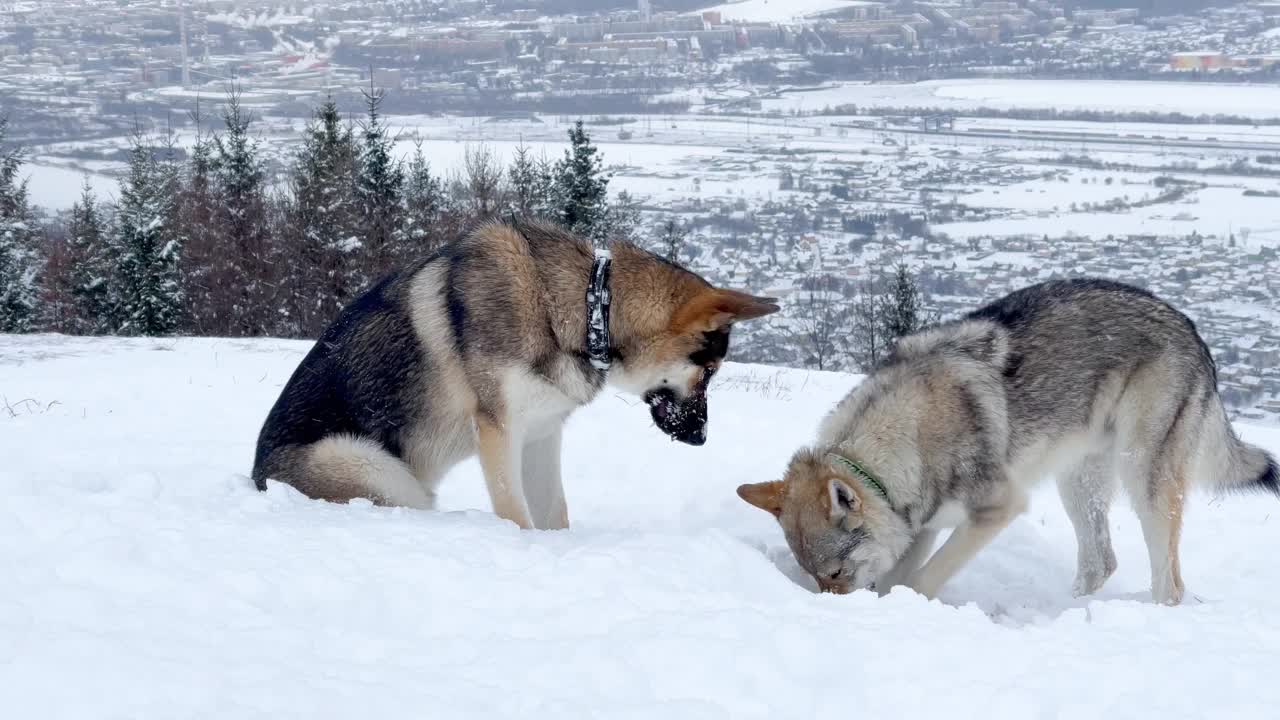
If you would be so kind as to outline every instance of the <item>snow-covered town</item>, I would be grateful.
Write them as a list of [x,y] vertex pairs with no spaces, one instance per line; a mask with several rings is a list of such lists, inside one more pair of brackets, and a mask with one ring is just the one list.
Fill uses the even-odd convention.
[[279,182],[310,112],[327,97],[358,118],[362,88],[376,87],[400,158],[418,148],[441,176],[463,172],[467,154],[479,148],[505,164],[519,145],[542,159],[561,156],[569,124],[583,118],[612,178],[610,189],[629,193],[653,243],[666,223],[680,236],[680,259],[711,277],[787,299],[785,317],[754,331],[743,357],[800,366],[859,369],[859,362],[806,350],[793,324],[819,276],[851,301],[886,268],[904,261],[916,271],[934,317],[948,317],[1037,278],[1087,274],[1138,282],[1179,302],[1202,326],[1222,367],[1223,392],[1243,418],[1280,418],[1280,335],[1274,330],[1280,217],[1280,91],[1272,63],[1280,51],[1280,5],[1263,1],[1161,16],[1137,9],[1067,10],[1053,3],[887,3],[816,0],[779,5],[757,0],[707,7],[657,3],[588,14],[571,3],[391,2],[9,2],[0,17],[0,78],[10,142],[23,143],[32,203],[52,214],[70,208],[84,178],[102,201],[113,201],[126,164],[126,139],[135,126],[174,132],[180,155],[193,143],[192,113],[203,104],[207,132],[218,131],[218,106],[231,82],[252,114],[269,175]]
[[377,85],[395,91],[388,101],[388,112],[550,112],[563,113],[680,112],[689,106],[689,94],[710,95],[712,101],[748,100],[773,88],[837,79],[920,80],[983,76],[1240,81],[1272,78],[1280,52],[1280,3],[1254,2],[1162,15],[1136,9],[1073,9],[1049,0],[1018,2],[877,2],[858,0],[745,1],[707,7],[685,0],[591,12],[592,3],[568,0],[511,2],[389,0],[384,2],[191,0],[76,0],[53,2],[5,2],[0,10],[0,86],[11,109],[28,109],[19,124],[35,135],[102,130],[133,114],[158,114],[166,106],[185,106],[234,77],[255,104],[282,113],[302,111],[322,96],[349,88],[371,72]]

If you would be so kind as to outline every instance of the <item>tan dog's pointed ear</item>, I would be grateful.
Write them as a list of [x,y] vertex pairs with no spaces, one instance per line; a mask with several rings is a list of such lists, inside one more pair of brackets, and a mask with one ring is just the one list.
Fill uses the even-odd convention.
[[754,296],[739,291],[722,289],[719,292],[728,299],[728,304],[733,308],[732,312],[735,320],[747,320],[765,316],[779,311],[778,298]]
[[723,289],[709,289],[686,302],[673,316],[671,326],[678,332],[708,332],[722,329],[734,321],[753,319],[780,311],[776,298],[757,297],[739,291]]
[[767,511],[777,517],[781,515],[784,492],[784,483],[780,481],[740,485],[737,489],[737,494],[744,500],[752,505]]

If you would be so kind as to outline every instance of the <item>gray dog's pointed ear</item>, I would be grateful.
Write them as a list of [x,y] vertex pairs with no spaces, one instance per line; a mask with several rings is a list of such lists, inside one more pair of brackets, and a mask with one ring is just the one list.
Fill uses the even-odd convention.
[[843,518],[851,514],[857,514],[861,509],[861,498],[850,486],[838,478],[832,477],[829,482],[830,504],[830,513],[833,520]]

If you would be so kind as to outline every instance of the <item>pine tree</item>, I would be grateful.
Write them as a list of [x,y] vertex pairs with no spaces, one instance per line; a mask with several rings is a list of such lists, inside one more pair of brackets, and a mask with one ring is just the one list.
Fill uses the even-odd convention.
[[71,279],[75,265],[70,261],[67,232],[67,223],[63,222],[46,223],[42,228],[42,241],[40,251],[43,264],[37,283],[38,289],[36,326],[42,331],[69,334],[81,333],[79,318],[76,312]]
[[602,160],[596,147],[592,144],[581,119],[568,132],[571,145],[556,168],[556,178],[560,195],[557,220],[569,230],[598,243],[604,240],[608,231],[608,215],[607,190],[610,177],[604,170]]
[[558,219],[559,215],[559,209],[563,203],[561,189],[557,179],[557,165],[543,155],[537,162],[534,169],[534,189],[533,193],[534,201],[532,209],[534,216],[541,218]]
[[[8,150],[0,150],[0,332],[27,332],[33,329],[38,298],[36,279],[40,266],[36,245],[37,233],[37,221],[29,202],[26,180],[19,181],[18,174],[25,158],[21,147]],[[3,147],[7,132],[7,119],[0,117],[0,148]]]
[[225,249],[221,247],[217,213],[218,205],[213,193],[213,141],[202,133],[202,119],[198,101],[192,116],[197,134],[191,149],[178,196],[176,225],[183,244],[183,261],[180,265],[182,289],[186,303],[185,328],[193,334],[204,335],[225,334],[228,326],[220,323],[216,312],[218,295],[230,289],[216,285],[218,269],[228,264]]
[[373,87],[371,79],[369,91],[363,91],[367,108],[366,118],[361,128],[360,162],[357,175],[356,190],[362,225],[361,239],[368,251],[373,275],[381,275],[412,256],[410,249],[398,232],[402,226],[400,212],[404,178],[402,165],[393,157],[393,141],[382,122],[379,110],[384,93]]
[[83,181],[81,197],[72,207],[67,234],[67,246],[70,263],[70,293],[73,299],[71,330],[81,334],[102,334],[114,331],[119,325],[115,279],[116,258],[112,239],[87,176]]
[[151,336],[171,334],[177,328],[182,304],[181,289],[178,279],[178,242],[172,226],[174,206],[174,179],[168,164],[156,161],[153,147],[145,141],[140,132],[135,132],[130,150],[128,179],[122,184],[117,226],[118,266],[120,333]]
[[881,303],[881,320],[882,334],[886,347],[891,347],[899,338],[917,331],[925,325],[924,321],[921,294],[915,278],[906,265],[900,262],[896,266],[888,289]]
[[679,224],[675,218],[668,218],[663,225],[659,243],[659,253],[669,261],[678,263],[684,244],[686,232]]
[[864,372],[870,372],[888,356],[899,338],[922,329],[930,320],[925,311],[923,297],[915,277],[904,263],[897,263],[885,286],[873,279],[865,284],[853,308],[852,332],[848,336],[848,350],[855,364]]
[[435,251],[447,239],[439,225],[444,206],[444,188],[441,180],[433,175],[422,151],[421,142],[415,144],[415,151],[409,163],[405,179],[403,237],[416,255],[423,256]]
[[508,171],[508,180],[511,198],[511,212],[519,218],[533,218],[539,214],[540,204],[539,169],[528,148],[521,142],[515,149],[512,163]]
[[285,259],[273,256],[268,240],[268,205],[265,190],[265,174],[257,143],[249,134],[254,117],[240,105],[238,90],[232,89],[222,112],[225,131],[212,139],[212,165],[213,195],[217,202],[214,218],[219,246],[209,279],[212,304],[209,310],[210,329],[216,334],[258,335],[270,332],[280,325],[281,312],[275,297],[279,273]]
[[357,291],[362,280],[361,273],[352,271],[365,263],[352,261],[363,251],[358,239],[360,219],[355,192],[357,149],[351,129],[342,121],[335,102],[330,98],[318,108],[304,134],[302,147],[295,158],[290,174],[291,198],[285,208],[285,222],[277,239],[289,245],[291,260],[286,263],[284,284],[295,333],[313,337],[318,334]]
[[465,195],[468,200],[470,220],[475,223],[488,221],[498,214],[502,208],[505,191],[503,180],[504,174],[500,161],[488,147],[483,145],[466,148],[464,155],[465,185]]
[[641,218],[639,204],[628,191],[622,190],[618,195],[614,202],[608,205],[603,229],[599,237],[602,241],[608,239],[615,239],[633,243],[637,243],[641,227]]

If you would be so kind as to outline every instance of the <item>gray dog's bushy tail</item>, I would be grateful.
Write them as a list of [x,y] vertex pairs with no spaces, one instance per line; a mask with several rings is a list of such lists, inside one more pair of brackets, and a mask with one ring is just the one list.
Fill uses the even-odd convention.
[[1273,457],[1267,456],[1267,468],[1257,478],[1252,484],[1262,490],[1268,491],[1280,497],[1280,470],[1278,470],[1276,461]]
[[1280,472],[1275,458],[1262,449],[1237,439],[1232,452],[1231,472],[1223,480],[1224,489],[1231,491],[1264,491],[1280,496]]
[[1280,466],[1272,455],[1261,448],[1243,441],[1233,428],[1225,408],[1218,401],[1215,408],[1211,408],[1197,432],[1199,450],[1197,466],[1199,476],[1205,484],[1219,491],[1233,493],[1268,492],[1280,497]]

